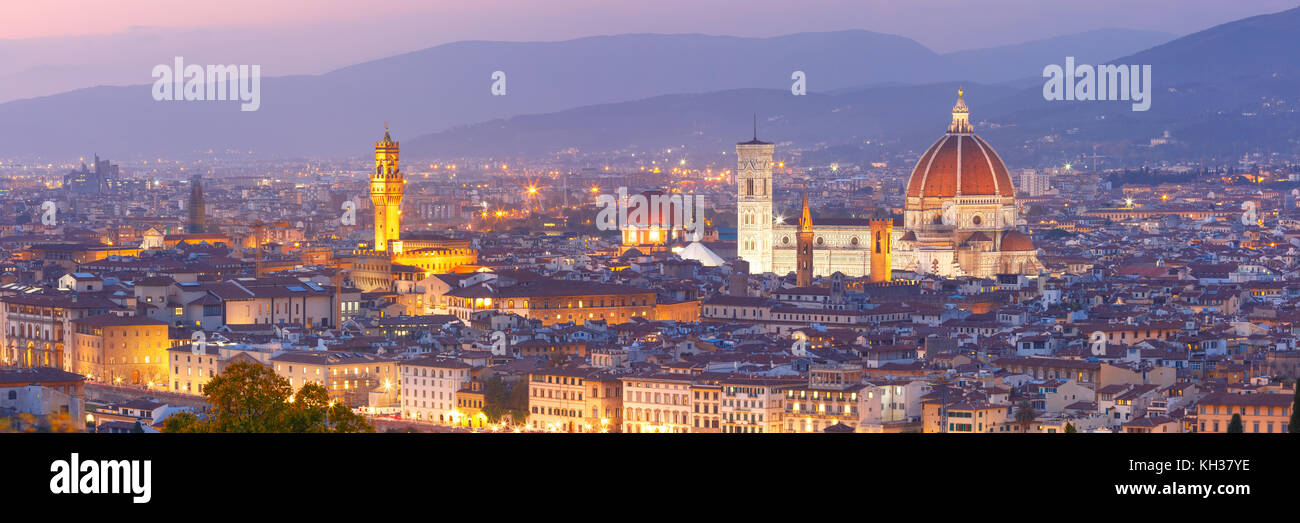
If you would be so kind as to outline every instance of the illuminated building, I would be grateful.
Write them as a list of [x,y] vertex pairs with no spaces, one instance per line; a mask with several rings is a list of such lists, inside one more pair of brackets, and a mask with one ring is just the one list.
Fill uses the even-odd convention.
[[483,380],[472,379],[466,386],[456,392],[457,411],[463,414],[459,421],[460,425],[473,428],[483,428],[487,426],[487,417],[483,410],[486,403],[486,398]]
[[165,383],[168,376],[166,365],[166,352],[169,345],[168,322],[146,317],[102,314],[74,320],[74,335],[71,359],[72,371],[99,382],[139,385],[150,383]]
[[427,356],[415,359],[403,361],[399,363],[400,379],[401,416],[406,419],[444,424],[458,424],[465,414],[456,409],[456,393],[465,388],[472,378],[470,365],[462,361],[432,356]]
[[467,323],[474,314],[484,310],[516,314],[525,318],[541,320],[546,325],[571,322],[582,324],[594,320],[602,320],[612,324],[622,323],[639,316],[649,320],[656,319],[657,294],[651,289],[624,285],[577,281],[539,280],[496,289],[490,284],[480,284],[453,290],[446,294],[449,312]]
[[404,179],[399,167],[399,143],[392,141],[385,124],[385,135],[375,146],[375,172],[370,175],[370,195],[374,208],[374,250],[379,251],[386,251],[390,249],[389,241],[400,241],[401,205],[404,188]]
[[167,349],[169,360],[167,365],[168,377],[168,384],[173,392],[197,395],[202,395],[207,384],[210,380],[223,372],[225,368],[234,363],[250,363],[268,365],[270,357],[278,350],[278,346],[264,347],[233,343],[208,341],[203,345],[189,343]]
[[812,260],[813,224],[806,193],[803,195],[801,215],[798,224],[798,231],[796,235],[796,287],[807,287],[811,285],[812,279]]
[[810,366],[807,385],[786,388],[783,406],[784,432],[819,433],[832,426],[842,424],[856,429],[862,415],[861,394],[869,386],[862,381],[862,366],[852,364],[824,364]]
[[1226,433],[1229,425],[1234,414],[1240,416],[1244,433],[1286,433],[1289,429],[1291,412],[1294,407],[1294,394],[1289,391],[1277,394],[1255,393],[1218,393],[1209,395],[1197,402],[1197,432]]
[[987,278],[1002,273],[1037,274],[1041,268],[1033,242],[1016,228],[1017,213],[1014,186],[1005,164],[989,144],[975,134],[969,120],[969,111],[960,90],[948,131],[920,157],[907,183],[903,226],[905,233],[897,239],[899,245],[893,256],[898,266],[919,273],[948,277],[971,276]]
[[594,369],[560,368],[529,373],[529,411],[528,424],[535,430],[558,432],[617,432],[619,428],[622,384],[616,376],[605,371]]
[[694,382],[691,387],[692,426],[691,431],[695,433],[721,433],[721,420],[720,403],[721,387],[715,379],[708,382]]
[[[375,144],[375,170],[370,177],[370,196],[374,209],[374,243],[371,249],[357,251],[358,262],[354,265],[361,270],[354,271],[353,278],[361,289],[367,291],[380,289],[393,292],[389,263],[416,267],[423,270],[426,275],[451,272],[455,268],[477,263],[477,250],[472,248],[469,240],[452,238],[424,233],[415,233],[403,240],[401,233],[401,210],[405,181],[399,167],[399,143],[392,141],[386,125],[384,138]],[[387,256],[389,260],[378,259]]]
[[[639,198],[628,198],[620,204],[626,209],[628,218],[620,227],[622,241],[619,250],[619,256],[633,248],[645,254],[668,249],[673,244],[682,243],[690,239],[690,234],[685,229],[685,224],[678,222],[678,218],[694,209],[686,209],[681,201],[673,201],[668,199],[671,195],[667,195],[661,191],[647,191],[642,193],[647,209],[643,211],[639,208],[642,203]],[[702,227],[702,218],[696,215],[695,220],[701,220]],[[662,201],[668,202],[660,205],[655,204]]]
[[395,400],[399,389],[395,372],[396,362],[391,359],[370,354],[317,350],[283,351],[269,359],[276,374],[288,380],[295,392],[307,383],[315,383],[324,387],[333,401],[338,401],[351,407],[368,406],[386,406],[390,401],[377,401],[378,405],[371,405],[372,395],[388,396]]
[[623,395],[624,433],[692,433],[692,405],[691,396],[692,380],[689,375],[659,374],[622,377]]
[[892,280],[892,275],[893,219],[870,219],[869,224],[871,235],[871,256],[869,282],[888,282]]
[[737,188],[737,255],[749,263],[751,273],[758,274],[773,272],[780,274],[773,266],[773,225],[772,176],[774,145],[757,139],[756,134],[751,141],[739,143],[736,148],[738,162],[736,174]]
[[3,338],[3,350],[0,354],[0,363],[25,367],[56,367],[63,370],[72,370],[72,353],[66,345],[73,341],[74,321],[85,317],[102,314],[119,308],[115,303],[102,298],[80,297],[65,295],[21,295],[0,297],[0,334]]
[[[1042,267],[1031,239],[1016,228],[1015,189],[1005,165],[989,144],[974,134],[965,102],[960,91],[948,132],[923,153],[907,182],[905,211],[901,227],[884,227],[883,221],[873,225],[872,220],[817,218],[806,210],[797,223],[775,223],[772,216],[771,171],[774,145],[756,140],[738,144],[737,188],[738,256],[749,263],[752,273],[796,274],[806,253],[798,247],[800,236],[808,235],[807,226],[811,221],[811,276],[828,276],[838,271],[849,277],[873,276],[872,281],[887,281],[892,267],[947,277],[969,276],[990,277],[1002,273],[1037,274]],[[875,254],[877,232],[881,237],[881,256]],[[886,230],[891,244],[885,242]]]
[[784,402],[787,388],[803,386],[804,382],[796,380],[747,378],[734,378],[721,381],[720,417],[722,433],[779,433],[783,430]]

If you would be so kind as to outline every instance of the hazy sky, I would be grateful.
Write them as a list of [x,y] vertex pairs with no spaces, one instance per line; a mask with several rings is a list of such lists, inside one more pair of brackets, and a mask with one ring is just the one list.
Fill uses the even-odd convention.
[[686,33],[758,37],[804,32],[862,29],[910,37],[938,53],[1018,43],[1103,28],[1141,29],[1183,35],[1240,18],[1294,8],[1297,0],[813,0],[81,0],[0,0],[0,103],[98,85],[134,85],[153,81],[143,73],[180,55],[192,63],[260,64],[269,76],[324,73],[340,67],[461,40],[554,41],[586,36],[631,33]]
[[[14,39],[118,33],[133,27],[184,28],[239,27],[297,29],[314,26],[339,34],[343,42],[356,43],[373,42],[379,48],[392,39],[418,48],[461,39],[551,40],[590,35],[635,32],[694,32],[751,36],[857,28],[909,36],[939,52],[1004,44],[1106,27],[1159,30],[1183,35],[1237,18],[1294,8],[1297,0],[1095,0],[1081,1],[1027,0],[481,0],[466,1],[394,0],[229,0],[212,1],[142,0],[63,0],[9,1],[0,2],[0,38]],[[376,31],[389,22],[393,32]]]

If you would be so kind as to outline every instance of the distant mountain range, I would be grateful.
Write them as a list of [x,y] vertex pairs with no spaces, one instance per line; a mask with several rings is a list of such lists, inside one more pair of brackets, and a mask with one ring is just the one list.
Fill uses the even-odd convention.
[[[907,38],[864,31],[806,33],[768,38],[745,38],[721,36],[635,34],[591,37],[559,42],[514,43],[474,41],[458,42],[354,65],[323,74],[261,79],[261,110],[241,113],[236,102],[155,102],[148,84],[124,87],[96,87],[0,104],[0,155],[78,156],[97,151],[118,157],[138,154],[177,157],[209,150],[246,150],[275,155],[364,155],[387,120],[399,140],[446,130],[497,119],[623,102],[639,104],[659,96],[669,104],[735,89],[761,89],[789,93],[792,71],[804,71],[810,96],[803,101],[772,101],[796,112],[801,102],[815,108],[825,94],[850,95],[873,85],[892,95],[905,95],[908,90],[884,87],[977,79],[991,84],[1033,77],[1042,69],[1044,56],[1104,57],[1135,52],[1168,36],[1144,31],[1104,30],[1021,45],[940,55]],[[635,120],[605,124],[605,139],[656,131]],[[507,96],[491,96],[492,72],[506,72]],[[742,113],[774,112],[738,99],[728,103]],[[878,100],[881,110],[890,111],[890,100]],[[586,131],[575,128],[564,131],[577,137]],[[853,135],[870,135],[869,129],[854,129]],[[521,130],[514,143],[530,140]],[[479,134],[478,143],[491,143]]]
[[[998,52],[1032,64],[1033,74],[1026,79],[995,84],[966,84],[976,130],[992,142],[1007,160],[1023,164],[1058,163],[1091,156],[1096,149],[1104,167],[1170,159],[1228,163],[1249,152],[1300,153],[1300,65],[1300,8],[1228,23],[1113,60],[1057,49],[1055,56],[1020,46],[996,50],[955,53],[942,58],[963,62],[969,75],[979,71],[1017,77],[1022,69],[997,66]],[[860,145],[866,140],[895,140],[914,151],[928,146],[946,126],[957,83],[947,82],[921,85],[887,84],[795,98],[786,90],[745,90],[657,97],[639,101],[584,107],[552,114],[522,116],[451,129],[411,141],[413,154],[446,155],[458,151],[483,155],[551,151],[568,146],[590,151],[636,147],[653,149],[674,144],[727,150],[732,142],[748,137],[749,113],[760,113],[760,135],[770,141],[790,141],[806,147],[822,143]],[[1136,113],[1126,101],[1046,101],[1043,96],[1042,67],[1054,63],[1063,66],[1067,52],[1079,64],[1151,65],[1152,69],[1152,103],[1148,111]],[[1163,137],[1167,131],[1170,139],[1155,148],[1150,139]]]

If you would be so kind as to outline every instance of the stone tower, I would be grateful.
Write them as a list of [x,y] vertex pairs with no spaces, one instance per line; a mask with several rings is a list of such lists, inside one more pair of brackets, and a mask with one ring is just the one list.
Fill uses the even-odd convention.
[[206,232],[206,210],[200,176],[196,175],[191,178],[191,189],[188,202],[188,220],[184,231],[189,234],[201,234]]
[[370,194],[374,209],[374,221],[375,233],[374,250],[388,251],[390,242],[400,240],[400,225],[401,221],[400,210],[404,187],[404,180],[399,168],[399,144],[391,140],[386,124],[383,140],[375,144],[375,171],[371,174]]
[[871,250],[869,282],[887,282],[891,280],[892,274],[892,234],[893,218],[873,219],[869,220],[871,236]]
[[801,287],[810,286],[812,282],[813,264],[813,226],[810,209],[806,194],[804,192],[796,244],[797,254],[796,286]]
[[774,145],[757,139],[755,122],[755,135],[751,141],[739,143],[736,148],[738,163],[735,177],[737,181],[737,256],[749,262],[751,275],[772,272],[772,241],[773,235],[772,218],[772,176]]

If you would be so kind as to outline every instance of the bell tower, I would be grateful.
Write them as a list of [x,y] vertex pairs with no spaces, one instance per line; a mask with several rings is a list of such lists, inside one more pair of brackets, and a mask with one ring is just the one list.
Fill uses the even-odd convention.
[[399,143],[392,141],[385,122],[385,134],[382,140],[375,144],[375,169],[371,176],[370,195],[374,208],[374,220],[375,234],[374,249],[378,251],[389,251],[389,242],[400,240],[400,210],[404,187],[404,180],[399,168]]
[[806,194],[804,192],[801,213],[798,225],[799,229],[796,236],[796,245],[797,249],[796,260],[796,286],[801,287],[808,287],[812,284],[813,264],[813,238],[814,232],[810,209]]
[[773,236],[772,197],[772,176],[774,145],[757,139],[755,117],[755,132],[752,141],[738,143],[736,149],[738,161],[735,177],[737,184],[737,256],[749,263],[751,275],[772,272],[772,240]]
[[892,233],[893,219],[888,217],[883,219],[869,219],[871,238],[870,271],[869,276],[869,282],[887,282],[892,279]]

